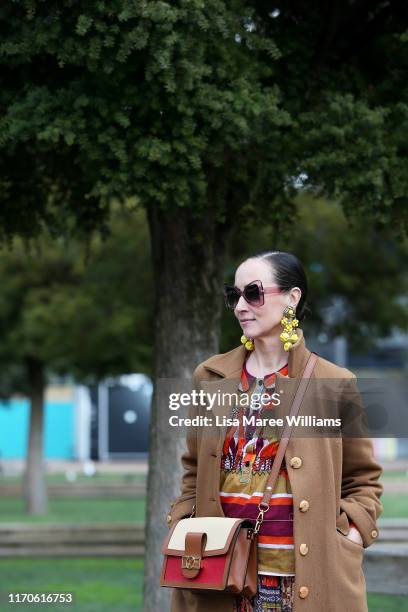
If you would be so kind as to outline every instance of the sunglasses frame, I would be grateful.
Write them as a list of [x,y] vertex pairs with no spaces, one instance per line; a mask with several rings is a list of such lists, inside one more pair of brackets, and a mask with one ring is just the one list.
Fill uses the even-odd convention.
[[[246,284],[242,292],[238,287],[224,284],[224,298],[226,307],[230,310],[235,310],[241,296],[243,297],[246,302],[252,306],[259,307],[264,305],[264,294],[279,294],[284,292],[276,287],[264,287],[260,280],[256,280]],[[252,303],[245,295],[245,290],[250,286],[254,284],[258,286],[259,290],[261,303],[257,304]],[[234,307],[232,307],[228,304],[227,293],[227,289],[233,289],[236,293],[238,295],[238,299]]]

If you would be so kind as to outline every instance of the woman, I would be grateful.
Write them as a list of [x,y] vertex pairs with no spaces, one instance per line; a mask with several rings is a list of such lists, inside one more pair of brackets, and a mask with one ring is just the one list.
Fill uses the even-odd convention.
[[[356,612],[367,612],[365,580],[362,569],[363,549],[372,544],[379,535],[376,522],[382,510],[380,477],[382,469],[374,459],[371,439],[362,437],[298,436],[292,434],[258,539],[258,593],[251,599],[224,594],[199,593],[183,589],[173,589],[171,612],[275,612],[342,612],[346,609]],[[299,325],[306,310],[307,282],[302,265],[294,255],[281,252],[258,253],[242,262],[236,270],[234,286],[225,287],[226,304],[232,309],[242,328],[242,345],[226,353],[211,357],[198,366],[194,373],[195,388],[222,392],[235,387],[239,393],[269,393],[270,401],[258,406],[213,407],[214,413],[235,416],[241,425],[218,427],[217,435],[187,436],[188,451],[182,457],[184,472],[180,496],[172,503],[167,525],[194,512],[196,516],[225,516],[254,518],[279,444],[279,435],[273,427],[243,423],[243,414],[261,416],[277,414],[276,398],[282,399],[283,411],[291,409],[283,395],[291,396],[289,384],[300,378],[310,353]],[[306,392],[299,414],[348,414],[350,397],[357,396],[354,373],[319,357],[312,376],[319,392]]]

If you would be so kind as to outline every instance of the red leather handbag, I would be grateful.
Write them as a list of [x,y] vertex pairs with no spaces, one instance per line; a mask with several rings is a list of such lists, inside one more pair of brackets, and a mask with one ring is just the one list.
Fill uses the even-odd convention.
[[[255,524],[250,520],[225,517],[193,517],[181,519],[174,524],[165,538],[162,549],[164,556],[160,580],[160,586],[212,592],[221,591],[252,597],[257,591],[257,545],[258,535],[265,513],[269,508],[269,504],[292,430],[291,426],[286,423],[272,467],[262,499],[258,506],[259,512]],[[317,358],[315,353],[311,352],[293,401],[290,416],[296,416],[298,412]]]
[[199,517],[182,519],[174,524],[163,546],[164,560],[160,584],[164,586],[238,593],[245,592],[249,596],[255,594],[257,586],[256,576],[257,572],[257,553],[255,532],[252,522],[244,520],[225,517]]

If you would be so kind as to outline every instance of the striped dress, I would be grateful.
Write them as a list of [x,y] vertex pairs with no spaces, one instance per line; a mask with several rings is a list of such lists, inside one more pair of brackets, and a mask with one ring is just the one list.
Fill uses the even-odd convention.
[[[293,501],[291,488],[284,460],[266,513],[258,537],[258,593],[250,599],[240,596],[234,598],[234,609],[238,612],[291,612],[293,605],[293,594],[295,567],[293,528]],[[243,426],[242,421],[240,427],[230,427],[224,440],[220,478],[220,500],[225,516],[231,517],[256,519],[258,512],[258,505],[262,498],[279,444],[275,428],[268,426],[264,428],[250,425]],[[244,362],[238,391],[253,398],[254,393],[275,393],[275,373],[267,375],[262,379],[257,379],[249,373]],[[274,407],[272,402],[259,409],[257,406],[237,407],[233,414],[242,420],[242,414],[268,417],[274,417]],[[287,364],[278,371],[284,375],[288,376],[288,368]]]

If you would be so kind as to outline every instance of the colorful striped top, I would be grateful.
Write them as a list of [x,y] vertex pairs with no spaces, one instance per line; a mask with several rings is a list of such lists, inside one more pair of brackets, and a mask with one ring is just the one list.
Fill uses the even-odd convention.
[[[252,407],[250,398],[255,393],[274,394],[276,373],[269,374],[259,379],[249,373],[244,362],[238,392],[249,394],[246,407],[237,407],[236,414],[242,424],[238,427],[232,426],[228,429],[224,442],[220,476],[220,501],[225,515],[229,517],[247,518],[255,520],[258,514],[258,505],[262,498],[279,444],[275,430],[271,427],[257,427],[250,424],[243,427],[242,414],[260,416],[273,416],[274,406],[272,402],[259,408]],[[293,576],[295,572],[295,564],[293,530],[293,497],[284,459],[282,464],[269,505],[259,532],[258,543],[258,574],[274,576]],[[287,364],[278,371],[283,375],[288,376]]]

